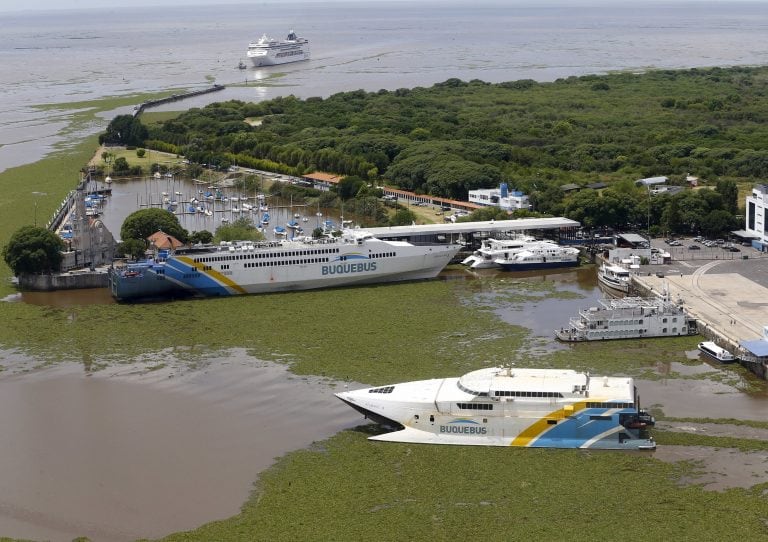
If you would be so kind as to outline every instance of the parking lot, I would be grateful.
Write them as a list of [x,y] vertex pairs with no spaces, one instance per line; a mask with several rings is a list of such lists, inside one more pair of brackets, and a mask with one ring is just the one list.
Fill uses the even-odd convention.
[[671,241],[659,238],[652,240],[652,247],[664,252],[668,252],[673,261],[699,261],[722,260],[738,260],[760,258],[767,255],[749,246],[745,246],[737,242],[730,242],[723,240],[719,243],[715,241],[706,242],[700,238],[678,238]]
[[636,277],[637,282],[655,292],[660,292],[666,287],[672,299],[682,301],[688,312],[699,320],[701,331],[707,331],[707,336],[720,337],[735,347],[741,340],[761,338],[763,326],[768,325],[768,255],[750,247],[738,246],[739,252],[731,252],[725,245],[703,246],[699,249],[690,249],[693,239],[681,239],[680,245],[669,245],[662,239],[654,239],[651,246],[670,253],[672,258],[667,265],[641,265]]

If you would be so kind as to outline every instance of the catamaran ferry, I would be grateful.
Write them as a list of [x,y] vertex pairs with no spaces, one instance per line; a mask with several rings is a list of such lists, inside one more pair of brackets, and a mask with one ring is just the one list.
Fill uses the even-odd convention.
[[298,37],[292,29],[285,40],[281,41],[271,38],[264,34],[258,41],[249,43],[247,52],[247,56],[255,67],[274,65],[306,60],[310,58],[309,42],[307,39]]
[[655,443],[646,430],[655,423],[654,418],[639,408],[639,397],[632,378],[598,377],[572,370],[497,368],[478,369],[461,377],[418,381],[336,393],[337,397],[372,420],[396,430],[388,433],[374,436],[370,440],[413,443],[498,446],[611,449],[634,450],[655,448]]
[[118,300],[185,295],[204,296],[224,296],[310,289],[434,278],[450,261],[460,249],[460,244],[413,244],[403,241],[386,241],[378,239],[363,230],[350,229],[344,231],[340,237],[310,238],[263,243],[245,242],[229,242],[218,245],[197,247],[177,251],[154,260],[150,260],[110,269],[109,280],[112,295]]

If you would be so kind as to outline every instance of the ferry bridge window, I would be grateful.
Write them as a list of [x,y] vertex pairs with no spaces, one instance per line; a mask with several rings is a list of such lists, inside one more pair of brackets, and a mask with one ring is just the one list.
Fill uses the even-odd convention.
[[551,425],[555,425],[557,424],[557,420],[553,419],[547,419],[547,424]]
[[493,410],[493,404],[485,403],[457,403],[458,408],[468,410]]

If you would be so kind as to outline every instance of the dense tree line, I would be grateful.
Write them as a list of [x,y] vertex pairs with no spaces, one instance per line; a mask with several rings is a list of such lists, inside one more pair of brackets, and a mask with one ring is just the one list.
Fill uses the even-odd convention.
[[[586,223],[678,225],[674,210],[663,214],[673,198],[659,197],[649,204],[642,191],[613,185],[649,176],[665,175],[679,182],[689,173],[711,181],[760,179],[768,175],[768,120],[767,68],[736,67],[570,77],[546,84],[527,80],[496,84],[452,79],[428,88],[343,92],[324,98],[298,99],[290,95],[259,103],[231,101],[189,110],[176,118],[147,127],[146,145],[181,151],[190,161],[224,167],[234,163],[292,174],[323,170],[368,181],[377,180],[421,193],[466,200],[468,190],[505,183],[529,193],[537,211],[583,216]],[[569,182],[581,186],[598,181],[606,182],[612,187],[590,202],[591,195],[564,195],[560,187]],[[733,216],[737,204],[728,203],[723,209]]]

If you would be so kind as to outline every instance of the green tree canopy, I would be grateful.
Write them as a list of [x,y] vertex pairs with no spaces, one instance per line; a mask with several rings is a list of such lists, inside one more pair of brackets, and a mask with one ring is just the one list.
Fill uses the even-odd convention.
[[389,224],[392,226],[410,225],[414,222],[416,217],[414,213],[407,209],[399,209],[390,219]]
[[172,213],[164,209],[156,208],[150,208],[146,209],[142,209],[131,214],[125,219],[121,228],[121,238],[123,242],[129,239],[138,239],[144,241],[151,235],[159,230],[172,236],[183,242],[187,242],[189,236],[187,231],[181,227],[177,217]]
[[109,124],[105,133],[99,135],[99,143],[101,144],[141,146],[148,137],[147,128],[143,126],[139,118],[132,115],[117,115]]
[[32,226],[24,226],[14,233],[7,244],[3,249],[3,258],[15,275],[58,272],[63,258],[61,252],[64,246],[60,238],[52,232],[45,228]]
[[258,241],[266,239],[264,234],[257,229],[252,220],[246,217],[242,217],[229,224],[223,224],[216,230],[214,238],[216,242],[223,241]]
[[117,245],[116,252],[118,256],[129,257],[135,259],[139,259],[143,257],[147,248],[147,243],[145,240],[137,239],[127,239]]
[[206,230],[201,230],[192,233],[189,238],[189,242],[193,244],[197,244],[199,243],[204,244],[208,244],[212,242],[214,237],[212,233]]

